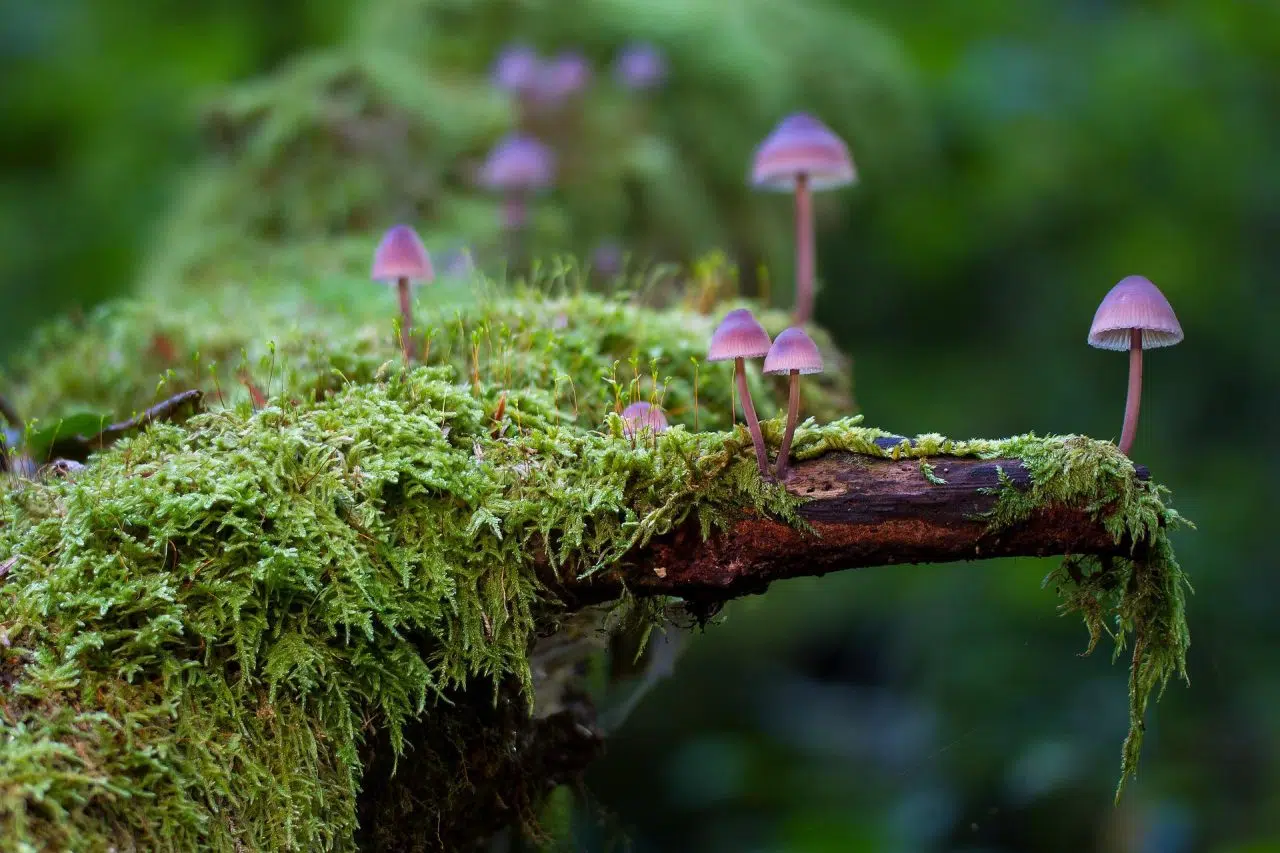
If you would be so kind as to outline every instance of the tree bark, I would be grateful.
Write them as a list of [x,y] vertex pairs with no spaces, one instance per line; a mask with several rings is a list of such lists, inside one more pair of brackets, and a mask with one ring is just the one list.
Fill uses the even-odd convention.
[[[635,551],[621,566],[598,577],[563,584],[562,589],[577,604],[603,601],[625,589],[638,596],[673,596],[708,605],[765,590],[773,581],[855,568],[910,563],[947,562],[1001,557],[1129,553],[1135,543],[1114,540],[1101,521],[1083,509],[1048,505],[1017,524],[994,530],[984,515],[996,505],[1000,470],[1019,488],[1029,488],[1030,477],[1020,460],[931,457],[932,474],[946,483],[933,483],[925,476],[919,459],[892,460],[849,453],[834,453],[794,465],[785,481],[788,491],[806,500],[798,514],[813,530],[803,530],[779,520],[749,514],[730,530],[704,539],[693,521]],[[1138,466],[1138,479],[1148,479],[1148,471]]]

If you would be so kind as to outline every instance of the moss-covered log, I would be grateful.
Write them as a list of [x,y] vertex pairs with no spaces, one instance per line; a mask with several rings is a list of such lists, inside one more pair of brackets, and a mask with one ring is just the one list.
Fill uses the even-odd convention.
[[[920,459],[890,459],[847,453],[834,453],[799,464],[789,471],[785,490],[803,502],[796,509],[803,526],[752,513],[729,528],[704,539],[696,524],[687,523],[626,557],[618,569],[605,578],[589,578],[585,585],[569,585],[579,601],[591,601],[614,595],[624,587],[634,595],[673,596],[705,604],[763,591],[775,581],[848,569],[908,563],[941,562],[1020,556],[1080,555],[1129,558],[1146,545],[1126,535],[1117,539],[1098,516],[1084,507],[1048,502],[1016,524],[996,528],[988,521],[1003,486],[1025,491],[1031,487],[1031,474],[1020,459],[976,459],[940,456],[923,465]],[[1135,468],[1135,479],[1148,479],[1145,468]]]
[[[806,397],[824,422],[799,426],[789,489],[759,477],[746,430],[730,421],[727,376],[696,364],[714,318],[582,295],[560,298],[527,292],[436,312],[429,365],[405,368],[387,326],[298,300],[232,324],[211,325],[209,306],[118,305],[77,327],[50,328],[14,372],[15,398],[44,422],[27,436],[57,432],[78,410],[109,423],[152,404],[160,368],[170,392],[198,388],[209,410],[177,423],[147,422],[60,477],[5,478],[0,508],[0,837],[19,839],[15,849],[164,850],[458,849],[508,824],[534,825],[550,784],[572,779],[600,748],[588,701],[574,698],[574,672],[539,657],[544,646],[595,648],[613,625],[657,622],[664,597],[626,595],[582,613],[564,589],[609,592],[677,592],[696,604],[759,588],[760,579],[712,544],[745,525],[768,530],[782,549],[812,549],[811,570],[950,556],[935,539],[950,530],[971,537],[953,555],[1051,551],[1073,555],[1048,580],[1097,637],[1133,638],[1131,737],[1124,750],[1124,776],[1134,771],[1147,697],[1183,667],[1187,645],[1183,578],[1167,539],[1181,518],[1111,443],[1071,435],[957,442],[932,434],[909,440],[836,416],[838,392]],[[667,403],[672,429],[629,437],[616,410],[634,396]],[[254,345],[240,360],[270,396],[266,407],[219,381],[216,367]],[[875,510],[878,494],[918,492],[920,505],[883,509],[935,531],[912,542]],[[778,388],[755,378],[769,447],[779,446]],[[698,580],[685,588],[650,587],[658,569]],[[835,536],[831,512],[847,513],[848,529]],[[200,359],[171,354],[200,348]]]

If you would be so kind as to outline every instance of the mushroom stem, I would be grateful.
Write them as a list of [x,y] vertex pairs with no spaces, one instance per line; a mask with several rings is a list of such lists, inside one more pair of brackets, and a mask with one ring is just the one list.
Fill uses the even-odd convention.
[[798,418],[799,402],[799,370],[790,370],[789,375],[789,400],[785,432],[779,450],[776,463],[776,475],[779,481],[784,480],[789,466],[789,455],[791,444]]
[[814,234],[812,204],[812,194],[808,174],[800,173],[796,178],[795,194],[796,200],[796,241],[797,247],[796,270],[796,294],[795,319],[797,324],[802,325],[810,320],[813,312],[814,294]]
[[412,323],[410,281],[407,277],[401,277],[396,280],[402,321],[400,329],[402,349],[406,362],[412,361],[413,355],[413,348],[411,335]]
[[1124,420],[1121,437],[1118,447],[1121,453],[1128,455],[1135,440],[1139,413],[1142,382],[1142,362],[1143,358],[1142,339],[1143,332],[1139,329],[1130,329],[1130,368]]
[[510,191],[504,200],[503,207],[503,228],[507,243],[508,267],[513,268],[523,261],[524,244],[523,233],[527,224],[528,208],[524,195],[518,191]]
[[745,370],[745,361],[743,357],[735,358],[735,374],[744,413],[756,452],[759,469],[762,476],[767,476],[768,470],[768,462],[762,433],[747,384]]

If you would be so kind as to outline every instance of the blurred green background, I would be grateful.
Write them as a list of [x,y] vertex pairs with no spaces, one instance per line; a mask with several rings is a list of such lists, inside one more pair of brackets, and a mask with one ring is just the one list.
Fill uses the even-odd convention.
[[[720,246],[743,265],[745,284],[789,305],[789,203],[745,188],[750,150],[780,116],[812,109],[849,139],[863,179],[858,187],[820,197],[819,316],[854,359],[857,399],[869,422],[896,431],[991,437],[1025,431],[1118,434],[1126,359],[1084,345],[1096,301],[1125,274],[1150,276],[1174,303],[1187,335],[1182,346],[1150,354],[1136,458],[1174,489],[1175,505],[1200,526],[1174,542],[1197,590],[1190,603],[1192,688],[1174,685],[1151,713],[1141,773],[1118,808],[1111,801],[1126,720],[1126,668],[1103,653],[1080,659],[1087,635],[1038,584],[1051,564],[1032,560],[873,570],[785,584],[728,608],[726,622],[693,639],[675,674],[647,697],[588,778],[591,800],[577,819],[574,849],[603,850],[627,840],[635,851],[1280,851],[1280,629],[1273,536],[1275,456],[1263,441],[1278,433],[1276,332],[1280,241],[1280,5],[1258,2],[1048,0],[917,3],[882,0],[409,0],[164,3],[157,0],[3,0],[0,4],[0,355],[14,357],[34,323],[140,287],[162,289],[208,278],[210,252],[241,273],[297,242],[372,234],[396,217],[416,216],[434,248],[471,244],[482,264],[497,232],[497,202],[471,187],[470,170],[514,120],[511,105],[488,89],[487,70],[503,45],[522,40],[546,53],[580,49],[597,71],[582,101],[549,125],[569,164],[535,216],[534,246],[588,252],[615,239],[642,260],[683,261]],[[631,37],[653,41],[671,61],[665,87],[629,94],[610,80],[608,62]],[[386,142],[341,135],[390,118],[404,123]],[[211,237],[191,249],[191,228]]]

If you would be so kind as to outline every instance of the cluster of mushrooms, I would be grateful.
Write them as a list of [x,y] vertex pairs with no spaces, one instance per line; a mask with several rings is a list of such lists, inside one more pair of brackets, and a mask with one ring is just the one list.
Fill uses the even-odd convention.
[[[769,459],[746,379],[745,360],[764,357],[763,373],[789,375],[789,396],[785,429],[773,475],[785,481],[799,410],[799,376],[823,371],[822,353],[802,327],[811,319],[814,295],[814,230],[811,193],[853,184],[858,176],[847,146],[830,128],[808,113],[795,113],[783,119],[756,150],[750,180],[756,188],[794,193],[797,249],[795,323],[773,340],[747,308],[730,310],[714,332],[707,353],[707,361],[732,361],[740,402],[762,476],[769,476]],[[1129,385],[1119,451],[1128,455],[1136,436],[1141,391],[1143,350],[1180,343],[1184,334],[1171,306],[1157,287],[1146,278],[1131,275],[1114,286],[1099,305],[1087,341],[1096,348],[1130,351]],[[434,274],[429,254],[415,231],[405,224],[389,229],[374,254],[372,279],[397,283],[401,313],[401,339],[406,361],[413,359],[410,284],[432,280]],[[486,185],[532,189],[550,183],[546,154],[533,140],[514,138],[502,143],[486,165]],[[644,430],[656,435],[669,426],[661,407],[636,401],[621,411],[627,435],[633,439]],[[512,196],[506,214],[514,221],[523,217],[522,196]]]

